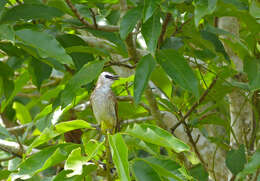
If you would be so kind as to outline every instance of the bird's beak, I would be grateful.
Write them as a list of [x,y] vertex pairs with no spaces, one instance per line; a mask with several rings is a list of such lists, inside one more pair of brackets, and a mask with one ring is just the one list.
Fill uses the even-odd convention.
[[106,78],[108,78],[112,80],[119,80],[119,76],[117,75],[112,75],[114,76],[107,75]]

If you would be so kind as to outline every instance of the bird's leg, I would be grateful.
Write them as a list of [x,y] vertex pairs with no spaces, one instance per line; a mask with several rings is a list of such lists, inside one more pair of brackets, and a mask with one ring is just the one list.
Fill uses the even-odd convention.
[[111,168],[110,162],[111,160],[111,156],[109,144],[109,140],[108,140],[110,132],[108,130],[106,133],[105,143],[106,151],[106,167],[107,181],[112,181],[111,172],[110,174]]

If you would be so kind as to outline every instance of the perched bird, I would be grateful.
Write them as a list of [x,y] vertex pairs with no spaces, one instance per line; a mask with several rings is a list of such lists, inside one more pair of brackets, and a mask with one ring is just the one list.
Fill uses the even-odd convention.
[[112,73],[106,72],[102,72],[99,77],[95,88],[91,95],[90,99],[94,115],[97,121],[101,126],[101,131],[105,134],[108,130],[110,133],[114,133],[117,128],[118,124],[117,105],[116,97],[115,96],[111,88],[112,83],[113,84],[114,80],[118,80],[119,76],[111,74]]

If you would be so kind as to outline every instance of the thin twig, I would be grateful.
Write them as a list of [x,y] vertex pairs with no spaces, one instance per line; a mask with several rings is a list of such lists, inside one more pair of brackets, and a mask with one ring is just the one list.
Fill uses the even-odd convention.
[[190,115],[204,100],[210,91],[216,83],[218,77],[216,76],[215,78],[210,85],[206,90],[201,96],[198,102],[195,102],[192,106],[182,118],[171,130],[172,132],[173,133],[175,129],[187,119]]
[[162,30],[158,40],[158,47],[159,49],[163,41],[164,36],[166,32],[167,26],[170,21],[172,16],[171,13],[167,13],[164,21],[162,26]]
[[119,27],[117,26],[108,25],[100,26],[100,25],[96,27],[94,24],[91,24],[87,22],[84,18],[85,17],[82,17],[76,8],[71,2],[70,0],[65,0],[67,4],[70,8],[74,14],[79,20],[80,22],[86,26],[86,28],[96,29],[98,28],[100,30],[110,32],[114,32],[119,30]]
[[131,119],[126,120],[122,121],[121,125],[122,123],[124,125],[125,124],[129,124],[142,122],[150,120],[154,120],[154,117],[152,116],[148,116],[146,117],[142,117]]
[[93,8],[89,8],[90,11],[93,19],[93,24],[94,22],[95,29],[98,29],[98,25],[97,25],[95,12],[91,9]]
[[180,32],[184,26],[186,24],[192,20],[193,16],[192,16],[188,19],[178,27],[176,27],[176,29],[174,33],[171,35],[174,36]]

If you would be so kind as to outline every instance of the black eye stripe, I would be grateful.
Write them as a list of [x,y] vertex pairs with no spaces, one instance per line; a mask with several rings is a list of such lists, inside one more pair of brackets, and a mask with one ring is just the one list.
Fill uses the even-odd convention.
[[110,75],[105,75],[105,78],[112,79],[114,78]]

